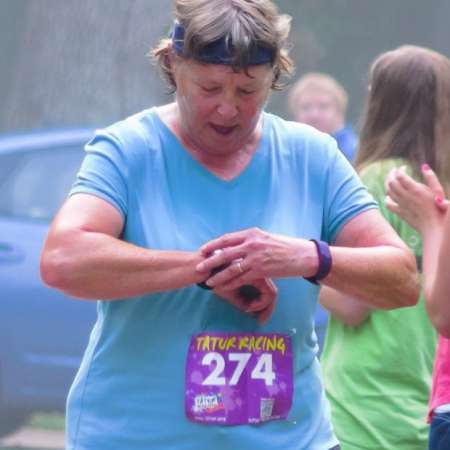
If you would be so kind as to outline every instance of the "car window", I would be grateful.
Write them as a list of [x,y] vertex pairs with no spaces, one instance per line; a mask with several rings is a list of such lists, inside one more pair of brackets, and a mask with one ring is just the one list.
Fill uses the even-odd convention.
[[32,219],[51,220],[63,202],[71,187],[84,155],[82,146],[74,146],[54,149],[35,150],[13,154],[0,155],[0,215]]
[[6,176],[12,172],[19,162],[23,154],[15,153],[10,154],[5,154],[0,156],[0,186],[2,181],[6,179]]

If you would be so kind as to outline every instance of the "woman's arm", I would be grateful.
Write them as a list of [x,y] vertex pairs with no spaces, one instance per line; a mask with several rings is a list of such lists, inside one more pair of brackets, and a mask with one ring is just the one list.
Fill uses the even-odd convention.
[[41,257],[41,277],[47,285],[61,290],[69,295],[86,299],[114,299],[179,288],[203,281],[205,276],[196,272],[195,267],[203,258],[199,252],[161,251],[142,248],[119,239],[123,226],[123,218],[117,210],[107,202],[97,197],[86,194],[76,194],[69,198],[63,206],[51,226]]
[[[424,236],[424,267],[425,279],[424,292],[426,300],[426,307],[431,320],[439,333],[446,338],[450,338],[450,278],[448,270],[448,261],[450,253],[450,215],[447,211],[444,224],[442,228],[442,232],[429,230]],[[439,249],[438,258],[436,258],[437,249]]]
[[448,202],[442,199],[444,191],[435,174],[428,166],[424,166],[422,170],[425,184],[416,182],[402,170],[391,171],[386,181],[387,191],[386,206],[417,230],[421,234],[423,242],[423,257],[424,291],[427,311],[432,322],[440,334],[446,337],[450,337],[450,278],[446,272],[448,255],[450,255],[450,216],[447,211]]
[[[198,252],[164,251],[142,248],[119,239],[123,226],[123,219],[119,212],[107,202],[95,196],[84,194],[77,194],[68,199],[53,222],[41,256],[41,276],[45,283],[72,296],[87,299],[113,300],[180,288],[204,281],[206,277],[195,270],[195,266],[205,258]],[[238,309],[253,316],[261,323],[269,319],[275,307],[277,296],[277,288],[270,279],[259,279],[254,282],[260,293],[258,300],[251,302],[245,301],[236,289],[231,291],[228,286],[213,291],[220,297]]]
[[370,315],[371,308],[360,301],[352,298],[327,286],[322,286],[319,296],[319,301],[322,306],[327,309],[331,315],[348,326],[355,327],[360,325],[365,322]]
[[[377,210],[370,210],[357,215],[344,226],[338,235],[334,246],[330,247],[333,262],[331,272],[321,283],[334,289],[349,297],[356,298],[372,307],[386,309],[413,305],[417,302],[419,294],[419,284],[414,256]],[[201,248],[203,255],[207,256],[219,248],[225,251],[209,257],[197,265],[197,270],[201,273],[207,273],[214,267],[243,257],[240,265],[232,264],[226,269],[208,280],[208,285],[215,286],[227,284],[231,287],[249,283],[255,279],[267,277],[274,278],[298,276],[309,277],[316,273],[318,265],[318,256],[316,246],[308,240],[292,238],[271,234],[258,229],[250,229],[224,235]]]
[[371,210],[357,216],[348,222],[337,236],[335,245],[331,249],[334,270],[323,281],[323,285],[328,286],[349,297],[361,301],[369,306],[380,309],[387,309],[417,304],[420,288],[414,255],[398,236],[389,224],[377,210]]

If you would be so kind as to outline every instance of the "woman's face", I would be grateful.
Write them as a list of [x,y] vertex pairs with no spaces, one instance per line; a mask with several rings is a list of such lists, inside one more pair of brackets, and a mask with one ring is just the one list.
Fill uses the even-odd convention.
[[273,69],[268,65],[251,66],[248,71],[249,77],[244,71],[234,72],[230,66],[214,64],[204,64],[191,60],[186,60],[175,59],[173,66],[173,73],[177,88],[176,96],[180,117],[179,130],[184,138],[199,151],[215,154],[228,154],[240,150],[256,137],[256,128],[261,112],[268,97],[273,78]]
[[304,92],[296,99],[295,108],[295,120],[299,122],[308,124],[323,132],[331,134],[335,132],[344,126],[344,118],[342,113],[339,109],[336,101],[332,94],[324,91],[316,90],[312,90],[308,92]]

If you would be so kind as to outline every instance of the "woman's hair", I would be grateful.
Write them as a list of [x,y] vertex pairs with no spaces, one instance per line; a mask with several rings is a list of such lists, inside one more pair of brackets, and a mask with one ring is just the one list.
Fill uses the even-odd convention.
[[446,185],[450,183],[450,60],[443,55],[429,49],[415,46],[402,46],[397,49],[381,54],[373,63],[370,70],[369,93],[366,105],[355,166],[359,170],[371,163],[382,159],[393,158],[402,158],[410,163],[414,172],[418,175],[422,164],[428,163]]
[[288,102],[289,108],[292,113],[295,113],[298,101],[304,92],[323,92],[332,96],[339,111],[345,116],[348,102],[348,96],[345,90],[341,84],[331,76],[324,73],[312,72],[304,75],[296,82],[290,90],[288,98]]
[[[279,90],[284,85],[279,81],[282,76],[290,76],[293,71],[293,63],[288,54],[287,40],[290,29],[291,16],[279,14],[275,5],[269,0],[175,0],[175,19],[184,29],[183,53],[181,57],[188,59],[201,60],[200,55],[203,49],[209,45],[221,39],[232,42],[233,48],[233,60],[231,65],[233,69],[247,71],[251,58],[256,46],[272,53],[271,63],[274,73],[272,89]],[[176,89],[175,83],[169,61],[169,54],[172,49],[172,40],[164,37],[155,48],[151,50],[150,55],[162,71],[163,77],[172,89]]]

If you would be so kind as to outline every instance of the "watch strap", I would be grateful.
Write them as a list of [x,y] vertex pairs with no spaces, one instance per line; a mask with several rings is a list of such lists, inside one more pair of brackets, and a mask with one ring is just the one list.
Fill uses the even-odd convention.
[[305,277],[306,280],[314,284],[318,284],[319,281],[323,279],[328,275],[331,270],[332,266],[332,259],[328,243],[320,240],[312,239],[311,240],[315,245],[317,249],[319,263],[317,271],[315,275],[311,277]]

